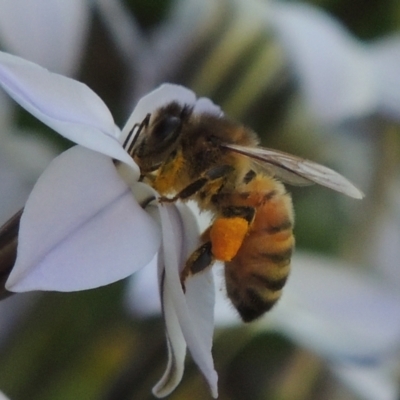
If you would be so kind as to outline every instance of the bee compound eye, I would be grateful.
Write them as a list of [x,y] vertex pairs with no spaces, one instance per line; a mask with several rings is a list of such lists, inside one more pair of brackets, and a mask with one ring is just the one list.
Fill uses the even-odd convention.
[[158,124],[154,127],[153,134],[154,138],[161,141],[167,139],[168,139],[175,134],[180,127],[181,125],[181,119],[177,117],[173,116],[168,116],[159,121]]

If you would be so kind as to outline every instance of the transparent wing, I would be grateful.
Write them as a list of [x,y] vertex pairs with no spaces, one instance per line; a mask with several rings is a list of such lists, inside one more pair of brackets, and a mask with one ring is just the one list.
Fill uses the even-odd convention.
[[316,183],[357,199],[362,199],[365,195],[348,180],[338,173],[324,166],[308,160],[286,153],[266,148],[258,147],[250,147],[231,144],[224,144],[221,146],[254,159],[260,165],[270,173],[285,182],[294,185],[303,185],[311,183]]

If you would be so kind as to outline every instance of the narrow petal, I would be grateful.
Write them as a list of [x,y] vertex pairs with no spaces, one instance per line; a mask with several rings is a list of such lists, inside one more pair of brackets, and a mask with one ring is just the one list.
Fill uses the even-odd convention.
[[186,296],[183,292],[179,276],[179,268],[183,254],[181,246],[183,240],[177,240],[175,235],[171,235],[170,232],[181,232],[183,237],[184,232],[181,219],[175,208],[170,206],[164,206],[160,208],[160,215],[162,223],[163,244],[165,265],[165,278],[164,291],[168,291],[171,295],[172,303],[178,317],[179,323],[185,340],[193,358],[205,377],[210,387],[213,397],[217,398],[217,375],[215,371],[211,352],[212,334],[212,330],[210,327],[213,323],[213,294],[214,286],[213,281],[207,273],[201,274],[187,281]]
[[89,25],[89,2],[80,0],[54,0],[50,2],[46,0],[34,0],[27,2],[23,0],[1,0],[0,5],[0,33],[2,45],[9,51],[61,74],[71,75],[76,69],[81,56],[82,50]]
[[[183,333],[186,328],[181,326],[182,322],[186,323],[177,313],[174,303],[174,295],[169,288],[164,274],[161,281],[163,313],[166,325],[166,332],[168,348],[168,364],[163,376],[153,389],[153,393],[158,397],[164,397],[170,394],[180,382],[183,376],[186,351],[186,345],[187,339]],[[215,301],[214,297],[212,273],[209,269],[206,273],[198,274],[187,282],[185,295],[191,318],[191,322],[194,326],[195,331],[204,343],[208,353],[211,354],[212,342],[214,327],[212,315]],[[211,389],[214,397],[217,397],[216,380],[212,385],[209,381],[214,379],[215,371],[213,374],[205,375],[210,384]],[[196,362],[196,358],[192,351],[190,344],[194,341],[189,339],[188,344],[193,356]],[[207,355],[200,356],[205,359]]]
[[[186,354],[186,343],[177,312],[174,305],[173,296],[166,283],[167,283],[165,275],[164,263],[162,262],[159,267],[161,272],[160,287],[160,295],[162,298],[162,311],[166,326],[166,334],[168,349],[168,363],[165,371],[162,377],[159,381],[153,388],[153,394],[159,398],[167,396],[174,390],[181,381],[184,371],[184,365]],[[160,260],[164,259],[163,254],[161,254]]]
[[[209,354],[211,354],[214,330],[214,314],[215,296],[214,277],[212,268],[209,268],[204,271],[193,276],[188,279],[185,285],[185,296],[188,308],[196,331],[201,338]],[[200,230],[196,219],[191,209],[185,204],[177,204],[177,210],[179,214],[183,230],[183,248],[181,252],[180,263],[180,267],[182,268],[191,254],[200,244]]]
[[120,160],[137,169],[135,163],[123,149],[117,139],[120,131],[115,125],[111,114],[104,102],[90,89],[84,84],[61,75],[55,74],[33,63],[0,51],[0,84],[14,100],[37,118],[63,136],[76,143],[114,158]]
[[123,278],[149,263],[158,250],[160,243],[159,231],[155,222],[137,203],[130,190],[119,176],[110,158],[80,146],[76,146],[57,157],[37,182],[28,200],[21,220],[17,261],[7,282],[7,288],[13,291],[46,290],[71,291],[92,288],[108,284]]

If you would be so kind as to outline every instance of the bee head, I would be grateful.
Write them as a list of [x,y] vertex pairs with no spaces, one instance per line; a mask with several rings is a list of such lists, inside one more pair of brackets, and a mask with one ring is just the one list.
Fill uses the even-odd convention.
[[192,112],[192,108],[188,106],[183,106],[175,102],[173,102],[155,111],[152,115],[148,114],[144,120],[139,124],[136,135],[127,149],[127,150],[144,173],[153,171],[161,165],[177,147],[179,143],[183,125],[190,116]]

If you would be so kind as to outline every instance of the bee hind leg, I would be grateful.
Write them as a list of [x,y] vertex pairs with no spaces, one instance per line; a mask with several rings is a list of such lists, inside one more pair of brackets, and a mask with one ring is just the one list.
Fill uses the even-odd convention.
[[228,262],[234,258],[239,250],[248,233],[255,216],[255,208],[246,206],[227,206],[222,211],[222,216],[217,218],[213,223],[210,230],[210,240],[212,243],[212,251],[217,260]]
[[212,252],[212,245],[210,241],[207,241],[194,251],[188,259],[180,275],[181,283],[184,290],[185,288],[185,282],[188,277],[196,274],[203,271],[208,267],[212,265],[215,260],[215,258]]

